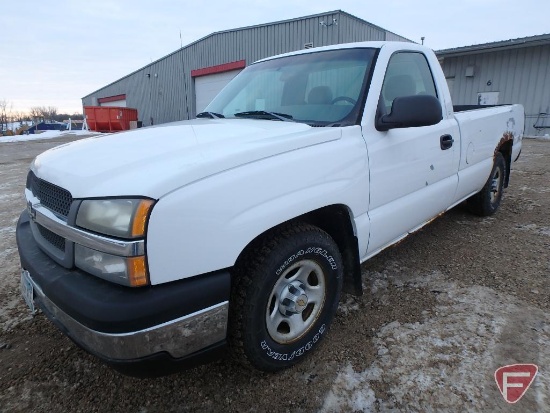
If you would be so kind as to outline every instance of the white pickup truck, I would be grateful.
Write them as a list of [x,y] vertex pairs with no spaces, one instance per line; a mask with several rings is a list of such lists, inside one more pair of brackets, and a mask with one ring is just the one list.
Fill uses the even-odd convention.
[[444,76],[434,52],[416,44],[392,42],[365,42],[312,49],[276,56],[251,64],[229,83],[197,119],[82,140],[47,151],[32,161],[25,191],[28,206],[17,224],[17,240],[22,265],[21,290],[32,311],[38,308],[77,344],[126,374],[156,375],[202,363],[223,354],[226,348],[244,364],[272,372],[294,365],[315,349],[328,330],[342,291],[361,295],[360,264],[466,199],[474,214],[491,215],[497,210],[510,175],[510,165],[520,154],[524,122],[523,108],[519,105],[461,110],[453,107]]

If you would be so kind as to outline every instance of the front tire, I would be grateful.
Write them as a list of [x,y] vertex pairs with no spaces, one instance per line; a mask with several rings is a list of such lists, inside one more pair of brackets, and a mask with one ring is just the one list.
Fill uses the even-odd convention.
[[481,191],[471,197],[467,202],[468,207],[472,213],[481,216],[489,216],[494,214],[497,210],[502,199],[505,176],[506,165],[503,155],[499,152],[497,152],[494,161],[492,170],[488,179]]
[[316,227],[306,224],[298,224],[279,229],[259,242],[245,254],[235,267],[232,290],[232,300],[229,336],[233,354],[242,364],[266,371],[275,371],[287,368],[299,362],[315,349],[326,334],[337,308],[342,286],[343,270],[341,255],[335,242],[327,233]]

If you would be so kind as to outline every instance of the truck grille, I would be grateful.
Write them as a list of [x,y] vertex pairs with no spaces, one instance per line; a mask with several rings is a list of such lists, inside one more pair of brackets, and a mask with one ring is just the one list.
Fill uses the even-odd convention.
[[56,248],[62,251],[63,253],[65,250],[65,239],[62,237],[56,234],[44,227],[38,224],[37,225],[38,229],[41,235],[45,240]]
[[72,201],[72,197],[69,191],[36,177],[34,173],[30,171],[27,177],[26,187],[40,200],[41,204],[56,213],[66,217],[68,216]]

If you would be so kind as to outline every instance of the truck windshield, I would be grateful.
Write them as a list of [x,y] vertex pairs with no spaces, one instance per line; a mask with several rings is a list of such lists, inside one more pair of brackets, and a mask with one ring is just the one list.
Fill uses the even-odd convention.
[[325,51],[284,57],[260,62],[247,67],[224,88],[205,109],[205,113],[213,113],[226,118],[244,118],[302,122],[315,126],[339,125],[343,126],[357,123],[365,98],[366,83],[375,54],[377,49],[363,48]]

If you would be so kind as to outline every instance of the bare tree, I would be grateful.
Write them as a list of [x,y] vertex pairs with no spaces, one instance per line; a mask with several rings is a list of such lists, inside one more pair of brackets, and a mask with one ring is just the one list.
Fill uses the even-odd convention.
[[30,116],[35,123],[38,123],[44,120],[43,114],[44,108],[42,107],[37,106],[35,107],[31,107],[29,113]]
[[57,115],[57,108],[52,106],[47,106],[49,107],[45,108],[46,115],[46,119],[49,121],[54,121]]
[[41,122],[52,121],[56,120],[58,112],[57,108],[52,106],[36,106],[30,108],[29,114],[33,121],[37,124]]
[[75,120],[83,120],[84,118],[84,114],[83,116],[82,112],[74,112],[71,116],[72,119]]
[[40,109],[40,118],[45,122],[49,120],[48,115],[48,108],[44,106],[41,106]]
[[19,111],[15,111],[12,115],[13,121],[17,122],[21,122],[25,120],[26,114],[23,112]]
[[24,112],[20,111],[14,111],[11,116],[12,120],[16,125],[14,125],[14,129],[18,129],[24,126],[30,118],[28,114]]
[[7,121],[8,123],[7,116],[7,112],[8,102],[4,99],[0,101],[0,132],[4,131],[7,127]]

